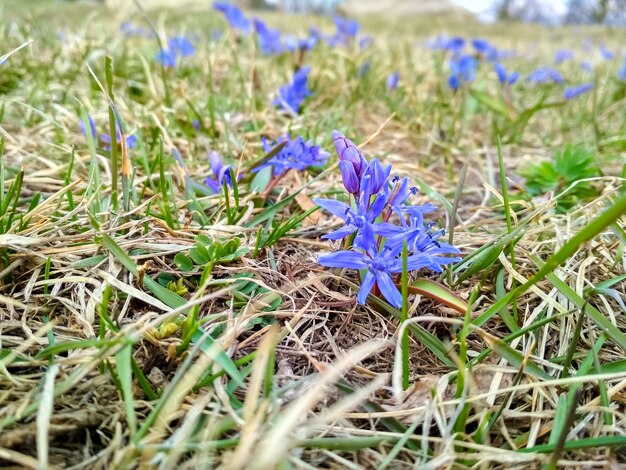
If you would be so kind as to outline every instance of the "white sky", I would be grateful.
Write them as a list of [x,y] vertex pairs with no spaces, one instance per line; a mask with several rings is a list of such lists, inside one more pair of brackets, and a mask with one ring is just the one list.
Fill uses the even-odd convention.
[[[486,13],[490,11],[495,2],[492,0],[450,0],[455,4],[463,7],[471,11],[476,14]],[[543,4],[550,7],[557,14],[565,13],[567,0],[544,0]]]

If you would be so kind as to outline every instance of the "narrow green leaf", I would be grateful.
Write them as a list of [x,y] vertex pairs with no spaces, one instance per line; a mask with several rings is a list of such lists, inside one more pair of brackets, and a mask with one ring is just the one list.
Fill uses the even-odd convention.
[[137,428],[137,420],[134,407],[133,394],[133,378],[131,361],[132,359],[132,344],[125,344],[116,354],[116,367],[122,395],[128,423],[131,435],[135,433]]

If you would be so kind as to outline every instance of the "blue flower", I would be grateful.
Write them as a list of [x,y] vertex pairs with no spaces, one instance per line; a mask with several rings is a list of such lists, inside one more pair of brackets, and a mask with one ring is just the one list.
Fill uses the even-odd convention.
[[222,159],[218,153],[214,151],[211,151],[209,157],[210,164],[212,173],[213,173],[214,177],[206,177],[205,182],[215,193],[219,193],[225,182],[231,189],[233,184],[231,176],[231,171],[232,167],[229,165],[224,165]]
[[[313,145],[312,141],[305,142],[301,135],[292,141],[288,135],[280,138],[276,145],[286,141],[286,145],[274,156],[251,171],[257,172],[267,167],[273,167],[273,172],[274,176],[280,176],[292,169],[297,170],[305,170],[310,167],[324,165],[330,154],[322,150],[319,146]],[[265,138],[262,138],[263,149],[267,153],[271,152],[272,148]]]
[[457,37],[449,38],[445,35],[439,36],[429,39],[426,46],[434,50],[444,50],[452,53],[453,56],[461,53],[465,47],[466,40],[461,37]]
[[285,50],[290,52],[294,52],[298,50],[299,44],[298,40],[294,35],[290,34],[285,34],[282,41],[282,46]]
[[292,82],[280,88],[279,93],[279,97],[274,100],[273,104],[288,112],[296,114],[299,112],[302,103],[306,97],[311,96],[311,92],[307,85],[308,80],[308,76],[310,72],[310,67],[306,66],[298,70],[294,75]]
[[342,16],[335,15],[333,18],[337,31],[336,35],[346,44],[348,44],[351,38],[355,38],[360,28],[359,24],[356,20],[340,17]]
[[499,82],[504,85],[512,85],[518,80],[519,76],[519,72],[513,72],[508,74],[505,67],[500,63],[496,62],[494,66]]
[[445,235],[444,229],[432,231],[433,224],[424,222],[423,213],[415,212],[411,217],[408,225],[403,219],[404,229],[402,233],[393,236],[386,241],[385,246],[391,249],[401,249],[405,241],[410,253],[426,253],[430,255],[455,254],[461,253],[457,248],[447,243],[438,241],[439,238]]
[[471,82],[475,79],[477,68],[477,61],[473,56],[467,55],[463,55],[456,59],[451,59],[449,63],[450,73],[448,83],[451,88],[455,90],[459,88],[462,83],[467,82]]
[[409,181],[406,177],[401,179],[397,176],[392,179],[392,186],[388,203],[389,209],[402,217],[406,214],[413,215],[435,211],[435,206],[428,204],[420,206],[415,206],[407,204],[406,203],[411,195],[417,194],[418,190],[416,187],[409,187]]
[[213,7],[214,9],[223,13],[231,28],[238,30],[245,34],[249,34],[251,30],[251,26],[250,21],[238,7],[233,4],[226,2],[214,2]]
[[281,32],[270,28],[261,20],[255,17],[254,20],[254,27],[258,37],[259,46],[264,54],[268,55],[280,54],[284,51],[281,42]]
[[559,50],[555,53],[554,58],[555,65],[556,64],[560,64],[568,60],[570,60],[574,58],[574,53],[570,50]]
[[397,88],[399,81],[400,76],[398,72],[395,72],[387,76],[386,83],[386,85],[388,90],[394,90]]
[[581,95],[590,91],[594,88],[592,83],[586,83],[573,87],[569,87],[564,90],[563,95],[564,99],[569,100],[576,98]]
[[176,67],[177,61],[177,56],[176,52],[172,49],[164,49],[162,48],[157,54],[155,58],[157,61],[161,63],[163,67],[167,68],[171,68]]
[[587,60],[581,62],[581,67],[585,72],[589,73],[593,72],[594,67],[593,66],[592,62],[591,62]]
[[[318,262],[323,266],[327,267],[353,269],[367,269],[357,296],[357,301],[364,305],[374,285],[377,285],[381,293],[392,306],[398,308],[402,307],[402,296],[393,280],[392,275],[402,273],[403,265],[401,254],[402,246],[390,248],[385,244],[379,248],[374,239],[374,234],[366,224],[362,234],[366,247],[364,252],[344,250],[318,257]],[[407,257],[407,270],[411,272],[425,267],[438,272],[442,270],[441,266],[456,262],[459,258],[450,258],[424,252],[417,252]]]
[[344,221],[344,226],[321,237],[332,240],[340,240],[356,232],[353,244],[355,248],[367,249],[367,231],[385,237],[390,237],[402,232],[402,228],[387,222],[375,222],[381,215],[387,203],[387,195],[384,191],[377,194],[373,203],[369,203],[372,194],[369,175],[362,180],[362,192],[355,210],[343,202],[326,199],[314,198],[313,202]]
[[[110,135],[106,134],[98,134],[95,122],[91,116],[87,115],[91,135],[96,143],[101,142],[106,144],[104,148],[107,150],[111,150],[111,139]],[[136,136],[132,135],[125,137],[125,144],[128,149],[131,149],[135,147],[137,142]],[[79,123],[79,127],[83,135],[87,135],[87,131],[83,122],[82,119]],[[121,138],[121,134],[120,129],[116,126],[116,140],[119,144]]]
[[486,40],[484,39],[478,38],[472,40],[472,47],[488,61],[494,61],[498,59],[498,51],[496,47],[495,47]]
[[554,60],[555,64],[560,64],[568,60],[570,60],[574,58],[574,53],[570,50],[558,50],[554,55]]
[[188,39],[183,36],[177,36],[169,39],[167,44],[167,48],[162,48],[157,54],[155,59],[163,65],[163,67],[170,68],[176,67],[178,57],[186,57],[193,56],[196,51],[192,43]]
[[460,37],[453,37],[448,40],[444,45],[444,49],[452,53],[453,56],[459,55],[465,47],[466,42],[464,38]]
[[536,69],[527,76],[525,80],[536,83],[553,83],[562,84],[564,80],[560,73],[554,69],[546,66],[543,66]]
[[178,36],[168,39],[168,49],[183,57],[188,57],[194,55],[196,51],[192,43],[188,39],[183,36]]
[[615,53],[610,50],[603,45],[601,45],[599,49],[602,56],[604,60],[610,60],[614,58],[615,54]]
[[120,24],[120,32],[127,36],[140,36],[147,37],[151,36],[151,32],[139,27],[134,25],[130,22],[124,22]]
[[[130,149],[135,148],[137,140],[135,135],[125,136],[125,143],[127,148]],[[106,151],[111,149],[111,137],[107,134],[101,134],[99,137],[102,142],[106,144],[105,147]],[[116,141],[119,142],[121,138],[121,134],[120,133],[119,128],[116,128]]]
[[318,37],[312,35],[308,37],[300,39],[298,45],[300,51],[307,51],[312,49],[317,45],[318,41]]
[[364,50],[368,48],[373,44],[374,40],[372,36],[368,35],[364,36],[359,39],[359,48],[360,50]]

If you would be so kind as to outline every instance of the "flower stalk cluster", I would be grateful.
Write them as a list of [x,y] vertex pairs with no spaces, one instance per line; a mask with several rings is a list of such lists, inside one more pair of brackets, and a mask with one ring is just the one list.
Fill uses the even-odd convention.
[[391,165],[384,166],[377,158],[367,161],[358,148],[340,132],[334,130],[333,138],[339,161],[343,184],[353,204],[348,204],[335,200],[317,198],[312,200],[319,206],[343,220],[344,226],[322,237],[331,240],[346,240],[347,249],[319,257],[319,264],[328,267],[362,270],[362,284],[356,299],[363,305],[375,286],[388,302],[398,309],[402,304],[402,296],[396,286],[394,278],[401,274],[403,267],[402,253],[405,243],[408,249],[407,266],[408,272],[426,268],[440,273],[443,266],[459,261],[458,257],[448,256],[461,253],[457,248],[439,240],[444,234],[444,230],[433,230],[433,224],[424,221],[424,215],[435,210],[433,205],[411,205],[410,197],[417,193],[417,188],[409,186],[409,178],[391,177]]

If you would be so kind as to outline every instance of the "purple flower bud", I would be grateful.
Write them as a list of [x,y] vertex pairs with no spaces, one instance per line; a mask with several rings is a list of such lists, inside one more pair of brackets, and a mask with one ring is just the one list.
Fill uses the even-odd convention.
[[359,178],[362,176],[367,166],[367,162],[353,142],[346,138],[343,134],[338,131],[333,131],[333,140],[340,161],[346,161],[351,163],[354,167],[354,171]]
[[370,161],[370,162],[364,172],[364,176],[370,176],[371,180],[371,193],[378,193],[383,187],[385,185],[391,169],[391,167],[383,168],[379,160],[378,159],[374,159]]
[[223,162],[220,156],[217,152],[213,151],[211,151],[209,157],[209,161],[213,174],[217,176],[220,172],[223,166]]
[[349,193],[356,195],[359,193],[360,187],[360,182],[354,168],[354,165],[349,162],[345,161],[339,161],[339,168],[341,173],[344,186]]

